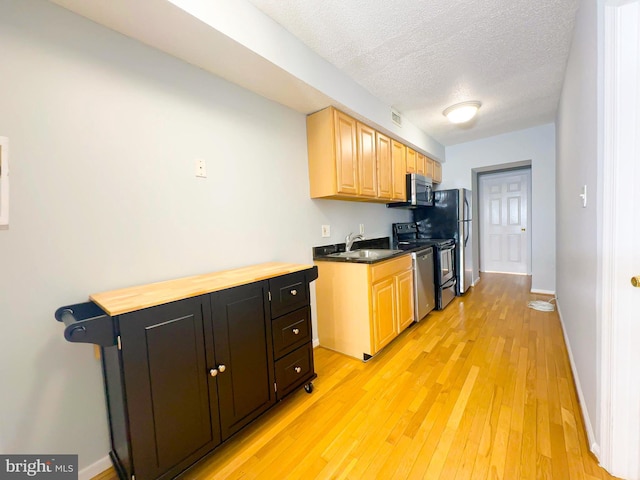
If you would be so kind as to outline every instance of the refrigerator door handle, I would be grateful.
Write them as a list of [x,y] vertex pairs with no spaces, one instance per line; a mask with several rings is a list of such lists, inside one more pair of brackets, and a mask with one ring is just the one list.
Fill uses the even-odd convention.
[[469,237],[469,227],[467,223],[468,222],[464,222],[465,239],[464,240],[464,248],[467,245]]

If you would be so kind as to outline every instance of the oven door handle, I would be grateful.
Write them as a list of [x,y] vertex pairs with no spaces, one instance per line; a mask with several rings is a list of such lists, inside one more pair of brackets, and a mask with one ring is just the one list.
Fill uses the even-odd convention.
[[453,277],[445,283],[441,285],[441,288],[448,288],[452,287],[456,285],[456,280],[455,276]]

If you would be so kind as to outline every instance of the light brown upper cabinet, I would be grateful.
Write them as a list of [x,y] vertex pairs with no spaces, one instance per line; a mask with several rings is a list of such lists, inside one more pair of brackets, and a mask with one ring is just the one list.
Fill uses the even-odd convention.
[[316,198],[339,195],[358,195],[357,139],[356,120],[332,108],[329,108],[307,117],[307,138],[308,142],[311,198]]
[[332,107],[328,108],[307,116],[307,133],[310,189],[311,198],[328,198],[386,203],[386,202],[406,200],[406,173],[427,171],[427,157],[346,114]]
[[406,157],[407,167],[406,172],[409,173],[416,173],[416,151],[408,147],[406,149]]
[[375,130],[357,121],[354,118],[330,107],[307,117],[307,134],[311,198],[339,198],[355,200],[362,198],[377,201],[377,167]]
[[416,173],[423,175],[427,175],[427,157],[421,153],[417,152],[416,163]]
[[434,161],[434,171],[432,179],[433,183],[438,183],[438,184],[442,182],[442,167],[440,163],[436,161]]
[[431,177],[433,180],[434,168],[434,160],[428,157],[426,157],[426,171],[425,175]]
[[357,157],[359,184],[358,195],[372,197],[377,197],[378,193],[377,170],[376,139],[376,131],[361,122],[357,122],[356,126],[357,142]]
[[392,182],[392,165],[391,144],[391,140],[388,136],[384,135],[379,132],[376,132],[376,148],[378,175],[377,174],[378,186],[378,197],[382,199],[393,199]]
[[403,144],[392,139],[392,193],[394,199],[406,200],[406,173],[407,169],[406,164],[406,153],[407,147]]

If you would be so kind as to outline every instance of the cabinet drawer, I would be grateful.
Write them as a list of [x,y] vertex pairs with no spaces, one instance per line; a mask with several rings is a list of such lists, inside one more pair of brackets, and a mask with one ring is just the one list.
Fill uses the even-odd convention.
[[411,254],[406,254],[398,258],[392,259],[376,264],[371,267],[371,282],[374,283],[382,279],[406,270],[411,268],[412,264]]
[[272,326],[272,330],[274,353],[274,357],[278,358],[311,341],[311,333],[310,310],[308,306],[304,308],[288,314],[273,321]]
[[277,390],[277,395],[279,399],[311,379],[314,373],[312,345],[309,343],[287,355],[275,363]]
[[271,295],[271,317],[275,318],[303,307],[309,304],[308,287],[304,272],[293,273],[269,280],[269,284]]

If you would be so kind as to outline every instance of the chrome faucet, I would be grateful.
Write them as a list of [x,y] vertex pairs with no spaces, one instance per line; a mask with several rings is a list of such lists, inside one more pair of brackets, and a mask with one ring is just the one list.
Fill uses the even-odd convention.
[[345,241],[346,245],[346,250],[347,252],[351,251],[353,244],[356,240],[364,240],[364,236],[360,234],[354,235],[353,233],[349,233],[346,237]]

